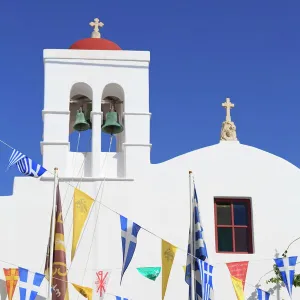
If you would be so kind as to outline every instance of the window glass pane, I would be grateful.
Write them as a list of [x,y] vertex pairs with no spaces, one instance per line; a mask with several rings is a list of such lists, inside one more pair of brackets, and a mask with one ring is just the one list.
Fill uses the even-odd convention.
[[230,204],[217,204],[217,224],[220,225],[231,225],[231,209]]
[[248,229],[246,228],[235,228],[235,251],[238,252],[249,252],[248,237]]
[[219,226],[218,231],[218,251],[222,251],[231,252],[233,251],[233,245],[232,232],[232,228],[220,228]]
[[248,225],[248,211],[246,203],[235,203],[233,204],[234,210],[234,224],[237,225]]

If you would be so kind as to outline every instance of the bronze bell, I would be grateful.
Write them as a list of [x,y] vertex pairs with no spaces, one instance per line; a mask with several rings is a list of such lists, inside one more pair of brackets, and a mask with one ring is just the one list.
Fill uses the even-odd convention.
[[81,131],[85,131],[91,128],[88,122],[86,121],[85,116],[82,110],[82,108],[80,108],[77,112],[76,117],[75,124],[74,122],[73,129],[80,132]]
[[102,126],[102,131],[111,135],[120,133],[124,130],[123,126],[119,123],[118,122],[118,115],[116,111],[111,111],[106,114],[106,118],[105,122]]

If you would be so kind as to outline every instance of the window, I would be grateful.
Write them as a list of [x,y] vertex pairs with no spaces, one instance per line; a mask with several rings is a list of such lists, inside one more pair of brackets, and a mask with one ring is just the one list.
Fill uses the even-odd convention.
[[239,253],[253,253],[252,234],[252,223],[250,199],[223,199],[215,198],[215,223],[216,245],[216,252]]

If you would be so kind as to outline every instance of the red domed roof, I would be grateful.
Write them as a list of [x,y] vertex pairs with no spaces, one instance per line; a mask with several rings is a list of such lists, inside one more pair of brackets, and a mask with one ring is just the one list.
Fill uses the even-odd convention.
[[101,38],[85,38],[74,43],[69,49],[88,50],[122,50],[118,45],[111,41]]

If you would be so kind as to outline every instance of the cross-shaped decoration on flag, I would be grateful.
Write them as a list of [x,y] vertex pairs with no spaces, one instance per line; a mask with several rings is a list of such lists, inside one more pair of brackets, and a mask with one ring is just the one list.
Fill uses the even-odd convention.
[[14,281],[18,281],[19,279],[19,270],[17,269],[10,269],[10,274],[8,275],[6,275],[6,281],[10,283],[11,284],[15,283],[14,282]]
[[96,292],[100,294],[100,299],[105,296],[107,286],[111,271],[101,271],[103,270],[96,272],[97,279],[95,283],[97,287],[97,291]]
[[122,249],[123,255],[123,264],[121,274],[121,283],[124,274],[130,263],[133,257],[136,248],[137,242],[137,236],[141,227],[137,224],[132,221],[121,215],[120,214],[121,232]]
[[13,268],[7,269],[4,268],[4,272],[6,281],[6,286],[8,297],[9,300],[11,300],[13,297],[13,293],[14,295],[15,288],[19,279],[19,271],[17,268]]
[[288,257],[278,258],[274,259],[275,263],[279,270],[283,281],[287,289],[290,296],[291,298],[292,294],[292,289],[294,281],[295,267],[295,266],[297,262],[297,256],[291,256],[293,257]]

